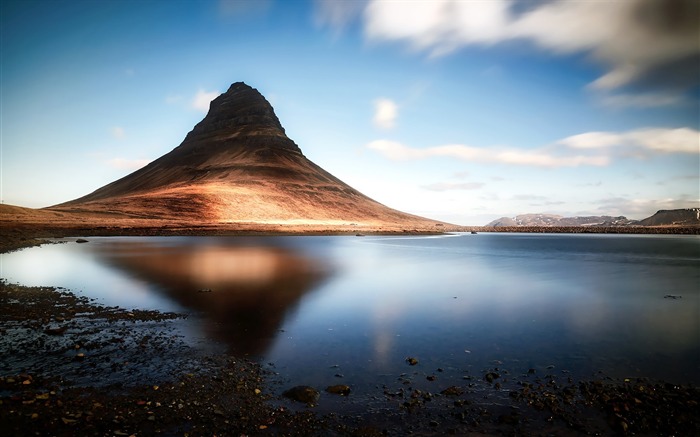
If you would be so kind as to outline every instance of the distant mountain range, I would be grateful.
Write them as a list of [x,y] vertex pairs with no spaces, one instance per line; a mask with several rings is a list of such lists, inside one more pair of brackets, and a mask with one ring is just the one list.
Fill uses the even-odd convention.
[[687,208],[689,209],[658,210],[653,216],[640,220],[632,220],[622,216],[615,217],[611,216],[585,216],[567,217],[550,214],[524,214],[513,217],[502,217],[487,224],[487,227],[572,227],[580,226],[587,227],[645,226],[700,226],[700,208]]

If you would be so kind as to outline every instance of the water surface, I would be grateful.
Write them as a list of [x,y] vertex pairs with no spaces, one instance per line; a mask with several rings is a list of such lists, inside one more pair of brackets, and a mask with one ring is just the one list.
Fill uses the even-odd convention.
[[[578,379],[602,373],[614,377],[647,377],[679,383],[700,383],[700,240],[697,236],[514,234],[461,234],[435,237],[311,237],[91,237],[88,244],[69,243],[39,247],[2,255],[2,277],[21,284],[62,286],[95,298],[107,305],[192,313],[192,336],[235,354],[248,354],[269,363],[285,382],[321,386],[341,383],[351,385],[358,395],[375,390],[377,385],[393,385],[400,374],[437,375],[444,386],[496,366],[525,374],[528,370],[565,372]],[[409,356],[418,358],[419,366],[409,367],[404,360]]]

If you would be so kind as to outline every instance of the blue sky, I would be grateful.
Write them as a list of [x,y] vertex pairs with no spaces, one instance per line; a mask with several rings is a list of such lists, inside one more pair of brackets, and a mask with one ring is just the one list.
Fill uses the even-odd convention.
[[238,80],[257,88],[271,102],[288,135],[299,145],[306,156],[347,183],[390,207],[459,224],[482,225],[497,217],[526,213],[551,213],[565,215],[621,215],[640,219],[660,209],[700,207],[700,3],[694,0],[556,1],[465,0],[405,1],[128,1],[1,1],[1,43],[2,201],[29,207],[44,207],[79,197],[129,173],[175,148],[206,113],[209,101]]

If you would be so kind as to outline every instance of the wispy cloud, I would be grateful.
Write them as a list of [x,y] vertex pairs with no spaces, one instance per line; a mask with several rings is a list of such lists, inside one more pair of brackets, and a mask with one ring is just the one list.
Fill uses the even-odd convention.
[[474,190],[482,188],[485,184],[477,182],[454,183],[448,182],[442,182],[422,186],[422,188],[432,191],[439,191],[437,192],[460,190]]
[[315,7],[314,22],[319,26],[324,26],[332,28],[337,32],[341,32],[353,21],[360,16],[367,3],[367,0],[339,1],[340,0],[314,0]]
[[523,201],[544,201],[548,199],[547,197],[538,195],[524,194],[518,194],[520,195],[515,195],[511,198],[512,200]]
[[111,135],[116,139],[122,140],[125,136],[125,131],[122,127],[118,126],[113,126],[110,130]]
[[107,162],[111,167],[122,170],[136,170],[143,167],[147,165],[151,161],[144,159],[133,159],[117,158],[113,158],[107,161]]
[[204,112],[208,112],[210,102],[220,95],[220,92],[216,91],[206,91],[200,88],[193,98],[191,104],[193,109]]
[[556,200],[551,200],[550,198],[543,196],[516,195],[511,198],[511,202],[520,202],[527,205],[529,207],[541,207],[548,208],[554,206],[566,205],[566,201]]
[[677,92],[653,92],[651,93],[629,94],[605,94],[599,97],[599,101],[602,106],[614,108],[627,108],[631,107],[640,108],[648,108],[672,106],[679,106],[689,104],[688,100],[681,94]]
[[626,152],[632,156],[649,156],[655,154],[679,153],[700,154],[700,131],[687,128],[670,129],[664,128],[650,128],[623,132],[588,132],[564,138],[546,146],[529,150],[499,147],[478,147],[460,144],[442,145],[424,148],[414,148],[395,141],[385,140],[375,140],[365,146],[393,160],[415,160],[436,157],[446,157],[469,161],[554,168],[561,167],[596,166],[605,166],[612,162],[614,156],[624,156],[621,152]]
[[378,140],[369,143],[366,147],[376,151],[393,160],[406,160],[423,159],[433,157],[445,157],[458,159],[466,161],[487,162],[544,167],[575,167],[583,165],[604,166],[609,163],[609,158],[603,155],[597,156],[578,155],[568,156],[556,156],[544,150],[526,150],[495,148],[482,148],[458,144],[443,145],[426,148],[413,148],[394,141]]
[[165,101],[168,104],[175,104],[180,102],[183,100],[183,96],[178,94],[170,94],[166,96]]
[[669,129],[665,128],[648,128],[618,133],[614,132],[589,132],[568,137],[558,141],[559,144],[576,149],[607,149],[624,147],[642,149],[647,151],[665,153],[679,153],[700,154],[700,131],[688,128]]
[[614,216],[621,215],[626,215],[630,218],[642,219],[653,215],[656,211],[666,209],[697,208],[700,204],[700,200],[697,196],[682,195],[671,198],[644,198],[610,197],[597,200],[598,210]]
[[379,98],[374,101],[374,114],[373,121],[376,126],[382,129],[391,129],[395,127],[396,120],[398,116],[398,105],[392,100],[385,98]]

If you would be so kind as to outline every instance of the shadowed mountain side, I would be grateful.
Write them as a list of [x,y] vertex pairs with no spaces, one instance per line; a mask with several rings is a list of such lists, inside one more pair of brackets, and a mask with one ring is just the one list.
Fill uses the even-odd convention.
[[232,85],[227,92],[212,101],[208,114],[186,137],[181,145],[143,168],[78,199],[48,208],[53,211],[76,212],[109,212],[125,214],[133,218],[171,219],[217,223],[241,222],[315,224],[337,225],[355,223],[374,226],[385,225],[428,228],[433,227],[439,222],[408,214],[389,208],[369,198],[341,181],[306,158],[296,144],[287,137],[271,106],[257,90],[239,82]]
[[204,328],[210,336],[226,344],[231,352],[239,354],[261,354],[265,352],[282,324],[287,313],[297,306],[301,297],[326,276],[328,270],[318,262],[288,249],[261,247],[223,247],[212,245],[173,248],[143,244],[139,245],[114,243],[101,248],[96,253],[110,265],[126,272],[131,276],[157,285],[162,293],[179,304],[200,314],[204,321]]

